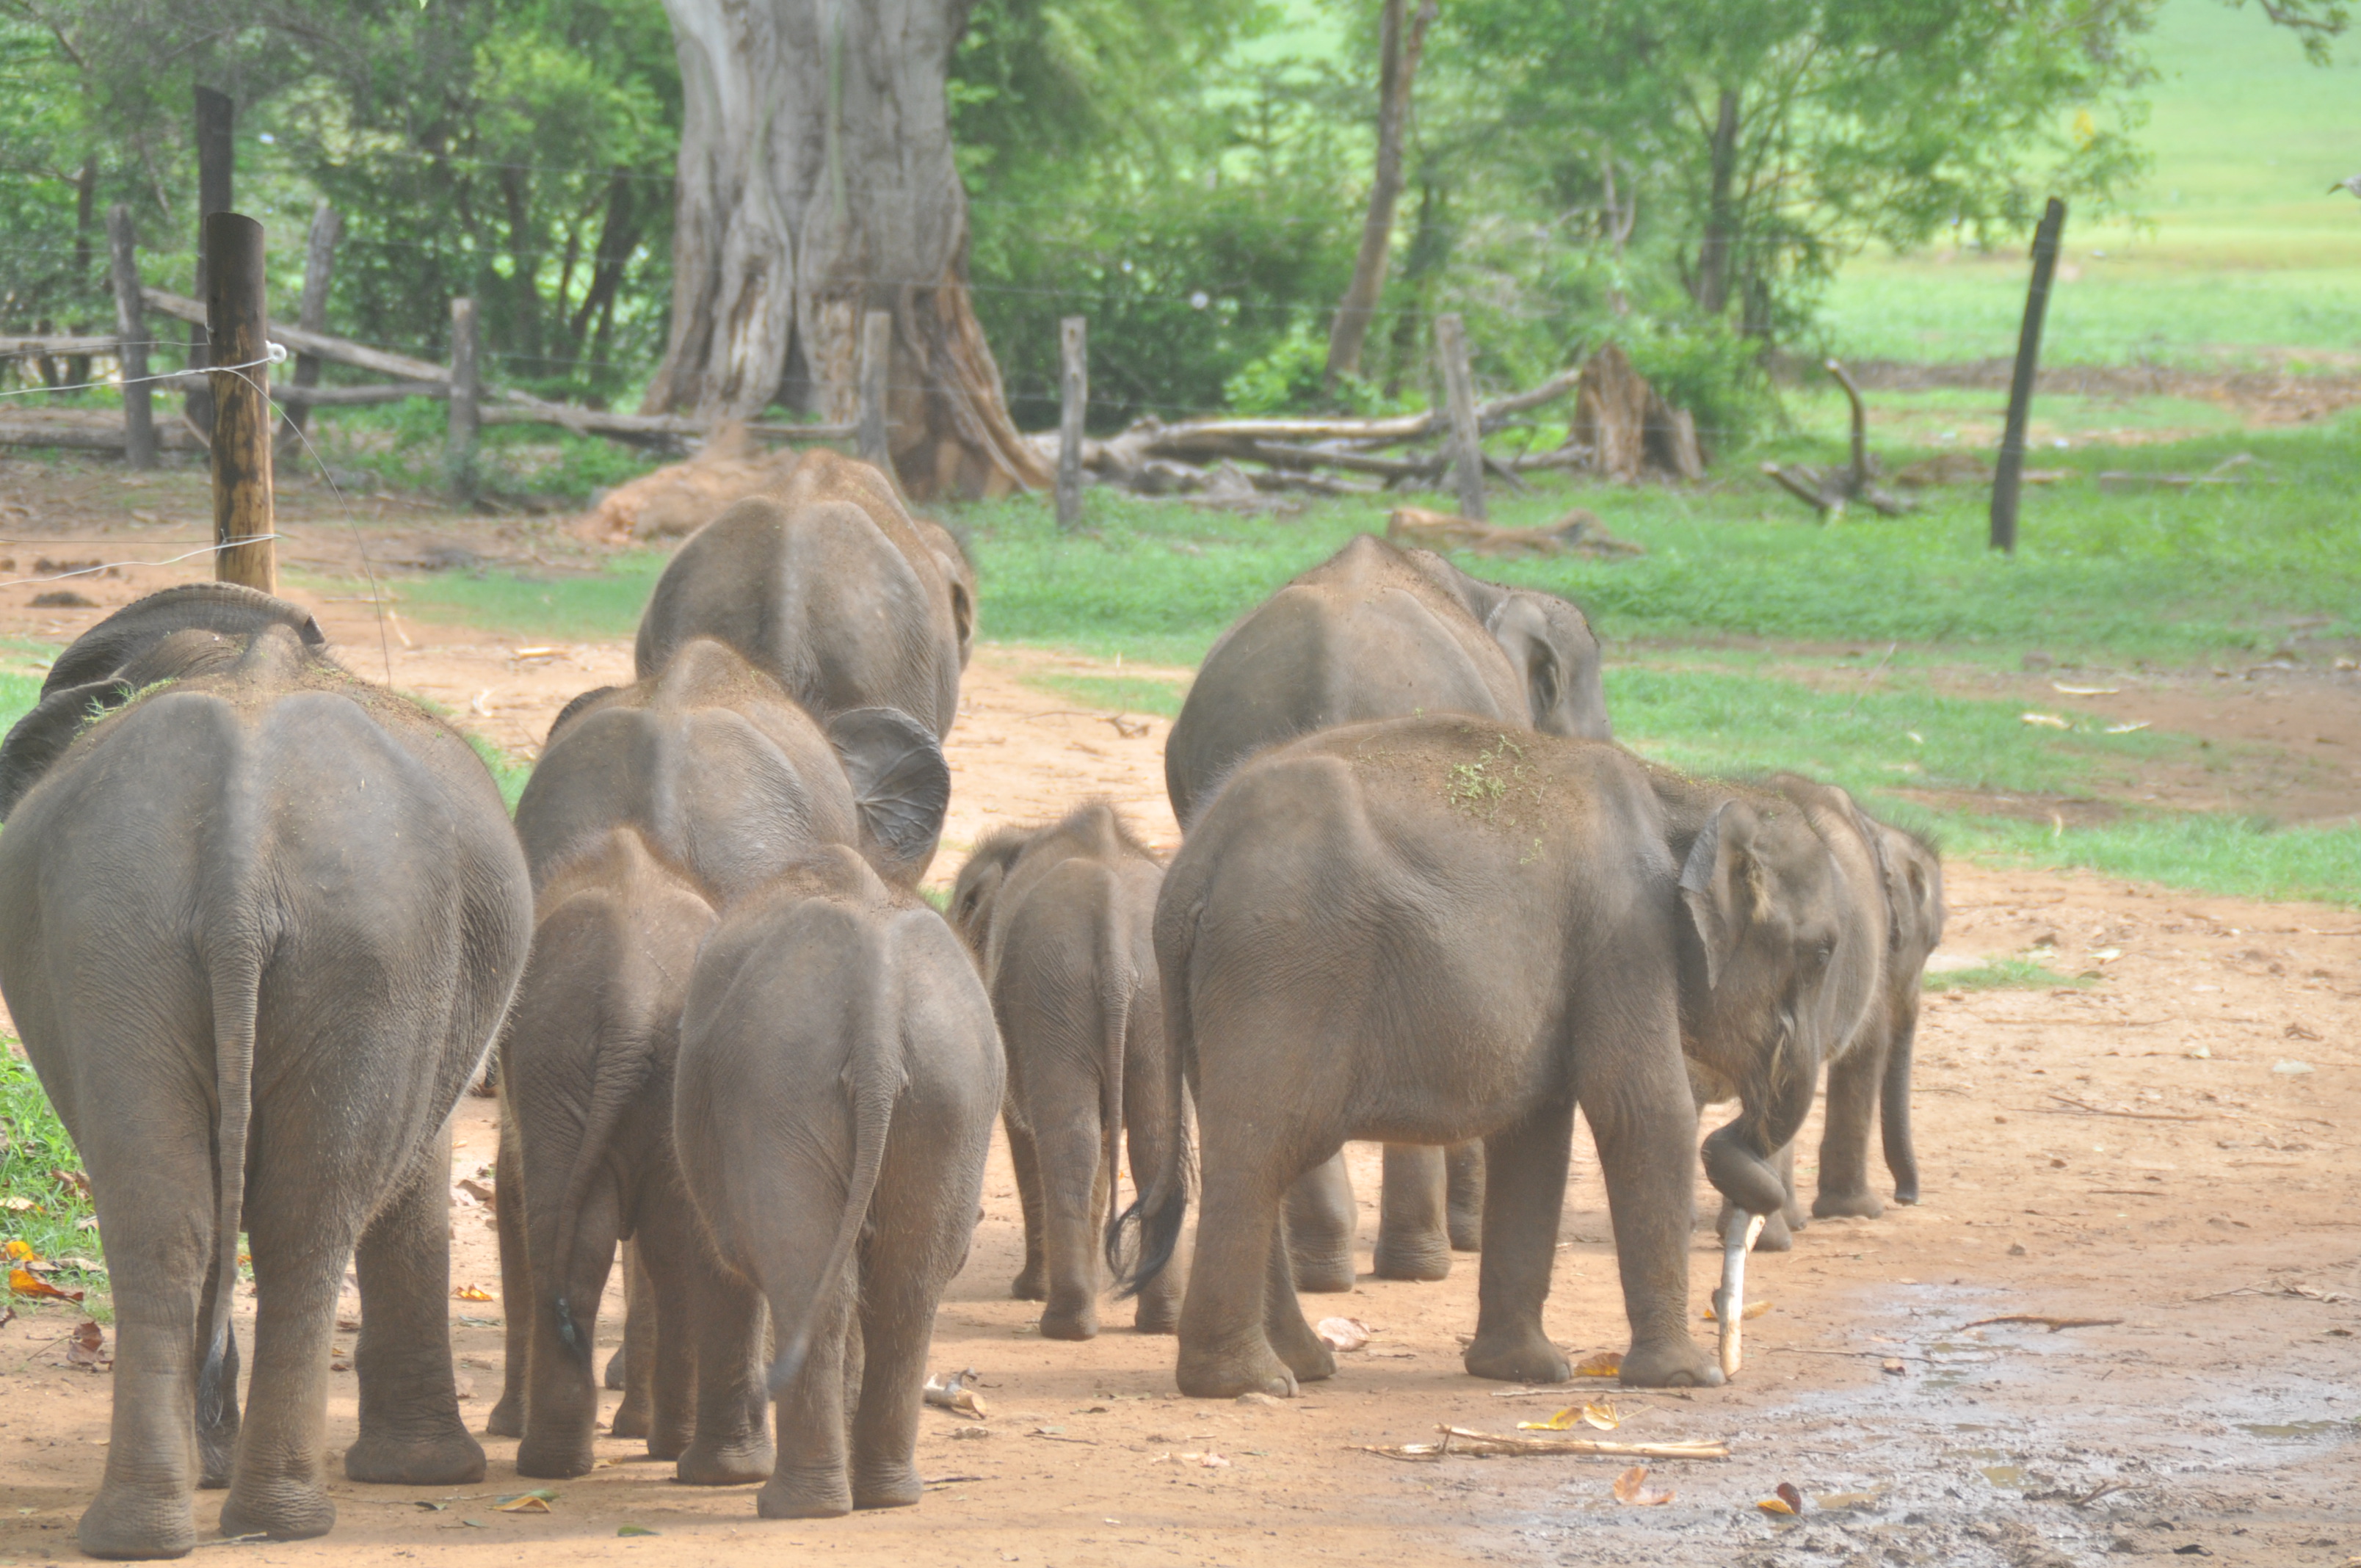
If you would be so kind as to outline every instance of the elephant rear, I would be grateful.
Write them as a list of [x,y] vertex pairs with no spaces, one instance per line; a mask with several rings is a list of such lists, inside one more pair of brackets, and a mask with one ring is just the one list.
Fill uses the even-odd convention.
[[[976,1218],[992,1120],[1002,1102],[1003,1066],[988,999],[949,926],[915,896],[888,890],[854,854],[829,850],[728,910],[699,957],[685,1012],[675,1101],[675,1135],[689,1190],[724,1260],[768,1297],[777,1347],[769,1383],[780,1408],[778,1467],[758,1500],[763,1517],[807,1517],[917,1502],[920,1488],[913,1456],[933,1315],[944,1288],[963,1263]],[[848,1332],[857,1325],[862,1369],[856,1409],[843,1409]]]

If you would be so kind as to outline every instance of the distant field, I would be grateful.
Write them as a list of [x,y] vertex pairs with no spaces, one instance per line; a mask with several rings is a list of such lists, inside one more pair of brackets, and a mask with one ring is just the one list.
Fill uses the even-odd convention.
[[[2361,169],[2361,42],[2344,40],[2333,67],[2307,65],[2292,36],[2266,23],[2257,8],[2233,8],[2218,0],[2169,0],[2149,45],[2160,75],[2149,90],[2152,116],[2141,134],[2155,164],[2130,217],[2101,223],[2070,215],[2061,280],[2049,316],[2045,358],[2053,363],[2244,367],[2293,361],[2292,368],[2361,369],[2361,202],[2327,187]],[[1823,332],[1830,350],[1850,357],[1952,362],[2012,354],[2028,267],[2015,246],[2004,255],[1866,256],[1849,267],[1826,302]]]

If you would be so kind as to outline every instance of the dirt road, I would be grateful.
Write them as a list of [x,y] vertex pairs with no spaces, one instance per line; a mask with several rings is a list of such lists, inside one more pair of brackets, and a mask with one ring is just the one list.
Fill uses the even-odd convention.
[[[548,1514],[499,1512],[497,1499],[521,1491],[510,1442],[489,1442],[490,1478],[462,1493],[333,1484],[340,1524],[324,1541],[225,1547],[242,1562],[347,1564],[431,1559],[469,1568],[611,1560],[753,1565],[792,1550],[845,1564],[1438,1563],[2050,1564],[2207,1556],[2229,1564],[2347,1563],[2361,1545],[2361,918],[2330,909],[2188,896],[2103,879],[1951,865],[1947,967],[2036,949],[2077,986],[1933,993],[1922,1034],[1917,1112],[1927,1201],[1876,1220],[1816,1223],[1789,1255],[1757,1259],[1751,1288],[1774,1306],[1749,1328],[1750,1365],[1733,1387],[1686,1395],[1591,1388],[1521,1396],[1460,1372],[1457,1340],[1474,1327],[1475,1258],[1435,1285],[1375,1281],[1307,1307],[1367,1321],[1373,1341],[1294,1403],[1183,1401],[1171,1391],[1172,1342],[1115,1328],[1087,1345],[1044,1343],[1005,1292],[1022,1252],[1013,1180],[996,1152],[973,1255],[940,1314],[932,1365],[982,1373],[988,1436],[928,1411],[920,1464],[937,1484],[918,1508],[813,1524],[757,1521],[750,1489],[686,1489],[625,1442],[601,1442],[611,1465],[566,1484]],[[1162,844],[1175,838],[1160,789],[1161,721],[1120,724],[1023,685],[1036,653],[980,652],[950,746],[955,799],[939,878],[990,824],[1041,817],[1092,793],[1115,797]],[[0,1563],[72,1556],[71,1526],[102,1472],[110,1379],[63,1365],[70,1313],[26,1308],[0,1334]],[[511,639],[411,627],[415,647],[392,651],[397,684],[435,696],[506,746],[529,746],[566,696],[628,672],[628,650],[598,643],[519,660]],[[1499,1430],[1611,1395],[1629,1439],[1727,1438],[1730,1460],[1655,1466],[1661,1507],[1618,1504],[1615,1461],[1579,1458],[1393,1460],[1354,1448],[1428,1440],[1438,1423]],[[1587,1133],[1579,1132],[1548,1325],[1576,1353],[1621,1346],[1624,1333],[1603,1194]],[[503,1301],[451,1305],[473,1421],[499,1391]],[[484,1208],[454,1206],[455,1279],[498,1293],[495,1240]],[[489,1175],[495,1133],[489,1102],[463,1103],[454,1177]],[[375,649],[357,606],[318,603],[335,639]],[[353,1376],[334,1375],[330,1448],[354,1433]],[[2012,1313],[2115,1320],[2062,1331],[1973,1321]],[[1794,1521],[1755,1508],[1784,1480],[1813,1499]],[[1375,1150],[1356,1149],[1366,1244],[1374,1228]],[[1711,1238],[1699,1234],[1691,1291],[1700,1310],[1712,1285]],[[9,605],[0,630],[42,635],[44,625]],[[611,1292],[600,1340],[620,1330]]]

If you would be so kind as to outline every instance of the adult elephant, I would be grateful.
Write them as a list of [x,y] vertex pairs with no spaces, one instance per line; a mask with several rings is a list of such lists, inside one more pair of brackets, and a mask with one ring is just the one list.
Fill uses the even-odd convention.
[[[1601,685],[1599,648],[1580,609],[1557,597],[1473,578],[1439,555],[1363,534],[1287,585],[1226,632],[1206,657],[1167,741],[1166,773],[1170,804],[1183,826],[1192,823],[1224,778],[1253,753],[1298,735],[1342,724],[1427,713],[1460,712],[1547,734],[1605,740],[1612,734]],[[1482,1204],[1483,1160],[1473,1146],[1444,1150],[1389,1145],[1373,1270],[1383,1278],[1439,1279],[1449,1273],[1452,1249],[1475,1249]],[[1328,1292],[1352,1289],[1357,1208],[1341,1156],[1305,1178],[1289,1198],[1290,1230],[1298,1287]]]
[[951,729],[976,622],[973,571],[954,537],[937,524],[911,517],[876,468],[829,451],[808,454],[775,494],[739,500],[689,538],[662,574],[640,626],[635,652],[636,674],[650,679],[692,638],[714,637],[734,648],[816,717],[884,706],[913,715],[939,739]]
[[[1571,1369],[1543,1331],[1576,1104],[1591,1124],[1609,1195],[1632,1343],[1620,1369],[1627,1385],[1714,1385],[1722,1376],[1690,1338],[1687,1286],[1697,1118],[1684,1057],[1741,1086],[1742,1113],[1705,1142],[1708,1175],[1753,1213],[1776,1210],[1784,1196],[1766,1160],[1800,1125],[1845,1003],[1828,983],[1842,937],[1830,853],[1799,811],[1762,811],[1736,790],[1653,771],[1614,745],[1523,735],[1454,715],[1349,727],[1311,736],[1248,762],[1202,816],[1169,870],[1156,918],[1175,1102],[1193,1070],[1204,1205],[1180,1325],[1179,1387],[1192,1397],[1282,1393],[1334,1371],[1334,1358],[1306,1325],[1290,1278],[1279,1207],[1288,1186],[1353,1137],[1443,1144],[1484,1137],[1488,1168],[1478,1322],[1464,1363],[1475,1376],[1552,1383]],[[1135,1288],[1170,1259],[1186,1203],[1185,1162],[1175,1155],[1135,1206],[1144,1228]]]
[[[428,714],[333,664],[302,610],[249,589],[211,584],[167,590],[104,620],[58,661],[43,700],[0,748],[8,825],[0,839],[0,984],[27,1050],[90,1173],[118,1317],[114,1408],[104,1482],[78,1528],[82,1549],[103,1558],[172,1558],[193,1547],[192,1487],[228,1486],[221,1530],[296,1540],[326,1532],[336,1517],[322,1476],[329,1343],[347,1261],[357,1267],[365,1322],[357,1345],[360,1431],[344,1464],[354,1481],[447,1486],[482,1478],[485,1456],[459,1420],[447,1331],[449,1113],[483,1058],[523,964],[532,920],[527,873],[495,784],[464,740]],[[258,1296],[254,1365],[241,1429],[232,1321],[243,1227]]]

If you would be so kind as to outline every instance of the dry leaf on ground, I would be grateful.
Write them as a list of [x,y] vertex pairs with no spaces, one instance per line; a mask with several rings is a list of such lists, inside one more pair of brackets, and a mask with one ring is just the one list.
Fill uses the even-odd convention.
[[[1763,1315],[1772,1310],[1773,1302],[1767,1298],[1748,1302],[1741,1312],[1741,1321],[1752,1321]],[[1703,1311],[1702,1316],[1705,1321],[1716,1321],[1715,1310],[1709,1305]]]
[[1648,1470],[1643,1466],[1633,1466],[1621,1473],[1611,1485],[1612,1494],[1619,1503],[1634,1506],[1659,1506],[1672,1503],[1675,1494],[1668,1489],[1659,1491],[1648,1489],[1645,1485]]
[[80,1302],[84,1297],[84,1291],[62,1289],[25,1267],[12,1267],[9,1273],[9,1288],[16,1294],[31,1298],[63,1299]]
[[5,1256],[12,1261],[30,1261],[37,1257],[37,1253],[31,1245],[20,1239],[11,1238],[5,1244]]
[[1315,1335],[1333,1351],[1342,1353],[1356,1351],[1366,1347],[1371,1337],[1371,1332],[1367,1324],[1357,1320],[1340,1317],[1331,1317],[1321,1320],[1314,1328]]
[[70,1365],[83,1366],[97,1370],[111,1366],[113,1360],[103,1329],[94,1320],[85,1320],[75,1328],[68,1342],[67,1361]]
[[456,1287],[452,1293],[456,1299],[471,1301],[489,1301],[495,1299],[493,1293],[478,1285],[470,1283]]
[[517,1513],[547,1513],[552,1511],[551,1505],[558,1496],[554,1490],[537,1489],[499,1500],[495,1504],[496,1511]]
[[1609,1400],[1565,1407],[1543,1422],[1519,1422],[1519,1431],[1566,1431],[1580,1423],[1603,1431],[1616,1430],[1620,1425],[1620,1417],[1613,1402]]
[[1577,1376],[1610,1377],[1620,1376],[1620,1355],[1619,1352],[1602,1351],[1585,1357],[1574,1367],[1574,1375]]
[[1774,1496],[1758,1501],[1756,1507],[1766,1513],[1792,1516],[1800,1514],[1803,1510],[1803,1498],[1798,1489],[1789,1483],[1782,1482],[1776,1487]]

